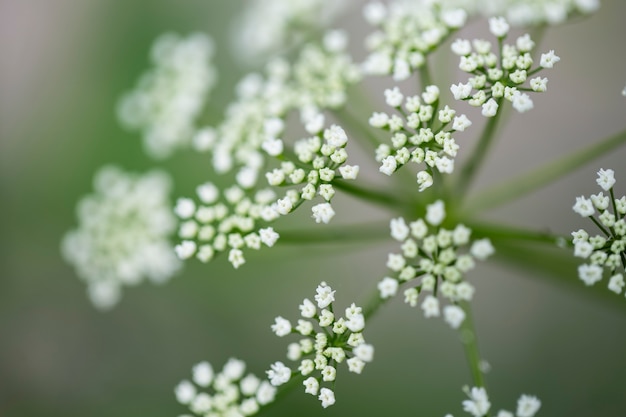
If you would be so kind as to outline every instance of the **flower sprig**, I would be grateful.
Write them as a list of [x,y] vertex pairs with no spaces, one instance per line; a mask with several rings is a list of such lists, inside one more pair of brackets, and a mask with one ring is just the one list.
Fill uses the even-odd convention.
[[[475,291],[474,287],[464,279],[464,274],[475,268],[475,260],[484,260],[494,253],[494,249],[489,239],[482,239],[471,242],[471,230],[460,223],[452,230],[440,227],[445,217],[445,207],[443,201],[439,200],[427,207],[426,219],[419,219],[408,224],[402,217],[390,221],[391,235],[395,240],[402,242],[402,253],[389,253],[386,265],[393,272],[378,283],[380,298],[385,299],[395,296],[401,283],[410,283],[414,285],[404,291],[405,302],[413,307],[417,306],[420,294],[425,292],[430,293],[424,297],[421,306],[425,317],[437,317],[441,315],[440,308],[439,295],[451,303],[442,309],[444,318],[452,328],[458,328],[465,319],[465,312],[457,304],[461,301],[470,301]],[[460,250],[470,244],[469,253],[462,253]],[[416,286],[414,280],[420,281]]]
[[[324,408],[335,403],[334,385],[338,365],[345,361],[350,372],[360,374],[367,363],[373,360],[374,350],[373,346],[365,342],[362,333],[365,326],[365,319],[361,308],[352,303],[345,311],[345,317],[337,317],[333,307],[335,291],[323,281],[316,289],[315,303],[306,298],[299,307],[302,317],[294,328],[290,321],[280,316],[276,317],[275,322],[271,327],[273,332],[280,338],[294,333],[303,337],[297,342],[289,344],[287,358],[292,361],[299,362],[298,371],[305,379],[303,383],[306,393],[317,396]],[[268,377],[273,385],[279,386],[289,381],[292,375],[292,370],[279,361],[272,364],[271,369],[267,371]]]
[[387,175],[391,175],[398,169],[408,163],[425,164],[425,168],[417,173],[417,181],[420,193],[433,185],[433,168],[442,173],[451,174],[454,169],[454,159],[457,154],[459,147],[453,136],[455,132],[464,130],[471,125],[471,121],[464,115],[456,116],[456,111],[447,106],[439,110],[439,100],[440,92],[438,86],[430,85],[425,88],[421,95],[406,97],[401,93],[398,86],[384,91],[386,103],[398,113],[390,115],[384,112],[374,112],[368,121],[371,126],[391,132],[391,146],[384,144],[379,145],[376,151],[376,160],[381,163],[379,171]]
[[[587,263],[578,266],[578,277],[587,285],[592,285],[601,280],[605,269],[609,270],[611,277],[608,284],[608,288],[617,294],[621,294],[625,285],[623,272],[626,267],[626,196],[615,198],[613,187],[616,182],[613,169],[599,169],[596,183],[604,190],[590,197],[578,196],[572,210],[582,217],[589,218],[600,231],[600,234],[591,234],[584,229],[572,232],[574,248],[574,256],[586,259]],[[608,195],[603,194],[608,191]]]
[[[494,17],[489,20],[489,31],[497,38],[498,46],[498,55],[493,51],[491,42],[481,39],[475,39],[471,42],[466,39],[457,39],[451,46],[452,51],[460,57],[459,68],[463,71],[473,75],[466,83],[453,84],[450,89],[456,100],[466,100],[471,106],[482,107],[482,115],[486,117],[494,117],[497,113],[503,100],[510,101],[515,109],[519,112],[526,112],[534,107],[531,97],[524,91],[541,92],[546,92],[548,79],[539,76],[530,78],[541,70],[552,68],[560,59],[552,50],[541,55],[539,66],[532,67],[535,63],[531,55],[535,44],[528,33],[518,37],[514,45],[504,43],[509,31],[509,24],[503,17]],[[524,85],[528,81],[530,87]]]

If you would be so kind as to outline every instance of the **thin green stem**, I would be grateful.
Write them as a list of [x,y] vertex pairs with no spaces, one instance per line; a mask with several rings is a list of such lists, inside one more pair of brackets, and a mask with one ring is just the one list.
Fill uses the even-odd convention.
[[377,190],[370,188],[362,188],[352,182],[348,182],[341,180],[334,180],[332,183],[335,187],[345,192],[354,196],[391,209],[397,210],[401,210],[407,206],[409,202],[408,200],[400,198],[396,195],[387,193],[383,191]]
[[579,151],[575,152],[555,161],[550,162],[540,168],[522,176],[499,185],[480,194],[466,205],[464,212],[470,217],[474,214],[489,208],[494,208],[541,188],[582,166],[595,158],[599,157],[621,145],[626,143],[626,129],[618,134],[610,136]]
[[[488,120],[484,127],[478,143],[474,152],[471,158],[463,168],[457,184],[457,191],[462,202],[463,197],[467,191],[483,162],[494,139],[497,126],[503,112],[502,109],[496,113],[496,115]],[[499,97],[496,101],[499,108],[501,108],[503,99]]]
[[511,227],[511,226],[488,223],[472,222],[471,221],[466,223],[467,226],[471,228],[474,234],[500,240],[518,241],[540,243],[551,245],[559,245],[565,243],[566,239],[561,236],[555,235],[547,231],[536,231]]
[[460,337],[475,387],[487,387],[481,366],[481,360],[478,347],[475,326],[473,320],[470,304],[468,302],[464,302],[460,304],[466,315],[465,319],[461,325],[460,332]]
[[339,243],[351,243],[355,241],[376,240],[387,238],[389,237],[388,224],[380,222],[381,223],[372,223],[334,226],[332,229],[320,228],[314,228],[299,230],[281,231],[280,236],[279,243],[300,244]]
[[426,56],[424,64],[419,68],[418,76],[419,74],[419,79],[421,83],[421,90],[423,90],[428,86],[432,85],[432,78],[430,70],[428,63],[427,57]]

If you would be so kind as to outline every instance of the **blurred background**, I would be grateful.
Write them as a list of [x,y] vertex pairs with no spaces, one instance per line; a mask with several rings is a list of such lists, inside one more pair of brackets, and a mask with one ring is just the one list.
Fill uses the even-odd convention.
[[[285,340],[276,338],[268,328],[276,315],[295,318],[300,300],[313,296],[316,285],[325,278],[337,291],[337,306],[362,301],[384,273],[389,244],[285,247],[263,252],[236,272],[222,258],[207,266],[190,261],[184,271],[163,287],[148,284],[125,290],[122,301],[112,312],[100,313],[89,304],[83,283],[60,257],[61,236],[76,225],[75,205],[80,197],[92,191],[92,175],[102,164],[114,163],[133,172],[158,167],[168,170],[176,181],[174,196],[186,195],[212,175],[203,156],[184,151],[161,163],[144,156],[139,136],[122,131],[115,119],[115,102],[148,67],[148,49],[154,38],[164,31],[205,31],[216,39],[219,82],[211,97],[211,108],[221,109],[232,97],[232,85],[244,72],[230,51],[230,23],[242,7],[242,1],[150,1],[0,0],[0,417],[59,416],[175,416],[187,411],[174,400],[173,387],[189,375],[193,364],[207,359],[218,368],[231,356],[243,359],[258,376],[286,352]],[[535,394],[542,399],[542,416],[626,416],[626,299],[612,294],[598,298],[577,279],[573,262],[571,284],[562,285],[547,277],[501,262],[494,262],[475,271],[470,278],[478,288],[474,309],[483,355],[493,367],[487,379],[494,409],[513,408],[520,393]],[[593,17],[548,30],[538,50],[554,49],[562,60],[549,74],[548,93],[534,96],[535,110],[523,115],[513,114],[476,186],[490,185],[539,166],[556,157],[625,129],[626,99],[620,94],[626,83],[625,3],[606,1]],[[444,415],[448,412],[461,415],[462,386],[471,382],[457,335],[440,320],[426,320],[398,298],[382,309],[366,328],[365,338],[376,346],[376,360],[359,376],[339,372],[336,405],[323,411],[317,400],[296,389],[267,413],[271,415]],[[564,234],[586,226],[570,209],[576,195],[596,193],[595,173],[600,167],[616,169],[618,196],[626,192],[626,148],[621,148],[531,195],[485,215],[489,218]],[[337,218],[352,213],[370,215],[347,200]],[[358,8],[344,16],[339,24],[360,25]],[[471,24],[469,30],[484,33],[485,21]],[[357,57],[363,57],[362,43],[353,37]],[[220,114],[208,114],[207,121],[218,121]],[[370,91],[373,98],[382,95],[381,89]],[[362,26],[352,33],[368,33]]]

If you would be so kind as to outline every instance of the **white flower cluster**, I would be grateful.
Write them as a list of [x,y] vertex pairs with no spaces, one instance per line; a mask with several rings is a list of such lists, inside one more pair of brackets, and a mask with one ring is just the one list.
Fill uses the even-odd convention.
[[483,14],[490,16],[502,15],[515,26],[532,26],[545,24],[554,25],[563,23],[569,18],[579,15],[585,15],[593,13],[600,7],[600,0],[489,0],[489,1],[479,1]]
[[274,401],[277,389],[266,380],[262,380],[250,372],[245,376],[246,364],[241,359],[230,358],[219,373],[215,373],[210,363],[206,362],[201,362],[195,365],[192,370],[192,380],[183,380],[175,387],[175,394],[179,403],[188,406],[193,415],[217,417],[241,417],[254,415],[264,406]]
[[[469,399],[462,401],[463,410],[475,417],[481,417],[488,415],[491,405],[485,388],[481,387],[473,387],[470,389],[466,386],[464,390]],[[534,417],[541,407],[541,402],[537,397],[523,394],[519,397],[515,414],[506,410],[500,410],[494,417]],[[453,417],[450,413],[444,417]]]
[[[337,318],[333,310],[334,290],[323,281],[316,289],[315,303],[306,298],[299,307],[302,317],[294,328],[290,321],[279,316],[271,327],[273,332],[280,337],[290,334],[297,334],[304,337],[299,341],[289,344],[287,356],[290,361],[300,361],[297,371],[305,378],[303,382],[306,393],[317,396],[324,408],[334,404],[336,399],[332,388],[322,386],[325,382],[334,385],[338,365],[345,361],[350,372],[360,374],[367,363],[373,361],[374,349],[372,345],[365,343],[362,333],[365,326],[365,321],[361,308],[353,304],[345,310],[345,317]],[[272,384],[278,386],[288,382],[293,371],[281,362],[275,362],[267,373]],[[319,375],[312,375],[316,370]]]
[[[543,69],[552,68],[560,59],[552,50],[541,55],[539,65],[533,68],[534,61],[530,53],[535,45],[528,34],[522,35],[516,39],[515,45],[503,43],[509,31],[509,25],[503,17],[494,17],[489,20],[490,32],[498,38],[499,56],[493,52],[491,42],[481,39],[475,39],[471,41],[464,39],[458,39],[451,44],[452,52],[460,57],[459,69],[473,75],[466,83],[453,84],[450,89],[456,100],[466,100],[471,106],[482,107],[482,115],[486,117],[492,117],[496,115],[503,99],[509,100],[518,112],[524,112],[533,109],[533,103],[529,95],[521,91],[546,92],[548,78],[531,77]],[[524,87],[525,82],[529,81],[530,87]]]
[[366,45],[370,53],[363,64],[363,68],[366,73],[376,75],[393,75],[393,80],[400,81],[409,78],[414,71],[424,65],[427,55],[443,43],[452,32],[460,28],[465,24],[467,17],[466,11],[460,8],[442,6],[441,2],[396,0],[388,4],[378,1],[368,3],[363,10],[364,18],[378,29],[366,38]]
[[[575,256],[585,259],[589,262],[578,267],[578,275],[585,284],[590,286],[601,280],[605,267],[610,271],[611,277],[608,284],[608,289],[620,295],[624,289],[625,284],[623,272],[626,265],[626,222],[624,218],[626,214],[626,196],[615,198],[613,188],[615,182],[614,171],[610,169],[600,169],[598,173],[597,184],[604,190],[590,197],[578,196],[572,210],[581,216],[590,219],[600,230],[602,234],[591,235],[584,229],[572,232]],[[603,194],[608,191],[608,195]]]
[[233,33],[234,49],[244,61],[255,62],[303,41],[312,33],[328,26],[349,4],[352,0],[303,0],[295,1],[273,0],[249,0],[236,22]]
[[[355,180],[359,172],[359,166],[344,164],[348,157],[345,147],[348,142],[348,138],[344,130],[339,125],[333,125],[323,130],[324,118],[322,113],[315,112],[310,114],[303,114],[303,120],[307,120],[307,131],[315,136],[297,140],[294,146],[295,162],[285,161],[278,167],[266,173],[267,182],[272,186],[298,185],[299,191],[291,189],[287,195],[293,195],[293,208],[299,205],[304,201],[310,201],[318,195],[325,201],[312,207],[313,217],[317,223],[329,223],[335,213],[330,203],[335,193],[332,183],[337,177],[346,180]],[[263,143],[263,148],[269,155],[278,156],[282,154],[283,145],[281,140],[270,138]],[[292,210],[291,206],[285,208],[285,214]]]
[[368,121],[371,126],[391,132],[391,146],[384,144],[379,145],[376,151],[376,160],[381,163],[379,171],[387,175],[391,175],[402,166],[409,162],[420,164],[424,163],[426,168],[418,172],[417,177],[420,192],[431,186],[433,182],[432,172],[435,167],[439,172],[449,174],[454,171],[454,159],[457,154],[459,147],[452,135],[457,131],[463,131],[472,124],[465,115],[456,116],[456,111],[447,106],[439,110],[439,96],[440,92],[437,86],[431,85],[426,87],[421,96],[417,95],[404,98],[398,87],[385,90],[386,103],[400,114],[390,115],[384,112],[374,112]]
[[228,260],[236,269],[245,262],[243,248],[258,250],[263,245],[271,248],[280,236],[270,227],[260,227],[260,224],[271,222],[281,215],[286,213],[284,207],[293,205],[289,197],[277,200],[274,192],[270,189],[259,190],[252,195],[235,185],[225,190],[221,200],[219,189],[211,182],[198,186],[196,190],[199,203],[190,198],[178,198],[174,211],[181,220],[178,234],[182,241],[175,248],[176,253],[180,259],[187,259],[195,255],[201,262],[208,262],[218,253],[228,250]]
[[302,120],[308,125],[319,126],[320,117],[323,126],[323,117],[321,113],[325,108],[335,108],[345,104],[347,87],[359,79],[359,73],[344,50],[346,45],[345,36],[342,32],[329,32],[325,38],[323,47],[313,44],[306,45],[293,65],[282,59],[274,59],[267,65],[265,77],[255,73],[247,75],[236,88],[237,100],[228,106],[224,120],[216,129],[208,128],[201,130],[196,137],[195,144],[197,149],[211,151],[213,156],[213,167],[219,173],[225,173],[237,168],[236,181],[242,188],[251,188],[257,183],[260,172],[264,164],[265,153],[261,149],[263,144],[277,138],[283,133],[287,116],[293,109],[312,116]]
[[[389,253],[386,266],[393,272],[392,276],[386,276],[378,284],[380,297],[384,299],[395,296],[401,283],[419,279],[420,284],[404,290],[405,302],[413,307],[417,306],[420,293],[425,291],[431,293],[424,297],[421,306],[425,317],[440,317],[440,305],[438,294],[450,302],[443,310],[444,319],[453,328],[458,328],[465,319],[465,312],[456,304],[460,301],[471,301],[475,290],[471,284],[463,279],[463,275],[475,267],[475,260],[484,260],[494,253],[494,249],[489,239],[482,239],[471,242],[469,253],[460,253],[460,249],[470,244],[471,230],[460,223],[451,231],[440,226],[446,216],[443,201],[439,200],[427,207],[425,221],[421,219],[408,224],[402,217],[390,221],[391,235],[394,239],[402,243],[402,253]],[[430,226],[434,227],[434,231],[430,232]]]
[[153,171],[143,175],[129,174],[114,166],[105,166],[98,171],[94,179],[95,193],[82,198],[77,206],[78,228],[67,233],[62,240],[62,252],[65,259],[74,266],[78,275],[88,284],[88,295],[95,307],[105,310],[114,306],[121,298],[121,286],[136,285],[146,278],[156,283],[164,283],[182,266],[173,251],[168,239],[175,229],[175,219],[171,211],[169,199],[171,181],[165,172]]
[[203,33],[195,33],[185,37],[172,33],[166,33],[157,38],[152,47],[151,58],[154,67],[140,78],[134,90],[125,94],[118,104],[118,117],[122,124],[129,129],[142,131],[145,149],[148,155],[154,158],[161,159],[168,157],[177,149],[189,146],[196,129],[195,123],[216,80],[216,73],[211,61],[214,51],[213,40]]

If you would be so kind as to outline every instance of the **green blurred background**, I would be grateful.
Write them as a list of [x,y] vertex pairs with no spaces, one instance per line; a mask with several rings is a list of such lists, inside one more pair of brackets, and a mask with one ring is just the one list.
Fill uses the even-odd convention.
[[[173,388],[180,379],[189,377],[192,364],[207,359],[219,368],[231,355],[246,360],[250,369],[259,375],[286,352],[286,341],[274,337],[269,328],[275,316],[296,317],[299,300],[313,295],[315,286],[324,278],[336,289],[339,306],[362,300],[385,272],[384,264],[390,245],[326,248],[314,245],[265,251],[236,272],[221,259],[208,266],[191,263],[165,287],[146,285],[126,290],[119,306],[105,315],[94,310],[87,300],[84,286],[60,257],[59,238],[75,224],[74,206],[81,196],[92,191],[92,175],[102,164],[115,163],[128,170],[141,171],[157,166],[172,172],[176,182],[175,196],[188,194],[211,174],[203,157],[185,151],[164,162],[155,163],[142,154],[139,137],[119,129],[113,114],[116,100],[148,66],[147,53],[152,40],[163,31],[207,31],[217,40],[219,81],[210,103],[214,109],[230,100],[232,85],[243,72],[228,51],[229,22],[241,7],[241,1],[154,1],[0,0],[0,389],[0,416],[176,416],[186,410],[174,400]],[[477,288],[475,313],[483,354],[493,367],[488,379],[494,409],[513,408],[519,393],[537,394],[543,401],[542,416],[626,416],[626,300],[621,297],[596,297],[578,281],[572,266],[572,285],[559,286],[546,277],[496,262],[471,274]],[[550,75],[549,92],[535,99],[535,111],[512,117],[479,180],[479,187],[513,176],[625,127],[626,100],[620,93],[626,82],[624,2],[607,1],[594,17],[547,31],[541,50],[555,49],[562,60]],[[315,399],[297,390],[271,409],[270,415],[428,415],[461,414],[462,386],[471,382],[457,336],[440,320],[425,320],[398,299],[386,306],[368,325],[365,338],[376,346],[376,360],[358,377],[342,371],[337,384],[337,405],[323,411]],[[626,192],[625,150],[621,148],[613,154],[582,167],[575,173],[516,203],[490,213],[491,218],[566,234],[584,225],[570,210],[575,195],[595,193],[595,171],[601,167],[616,169],[618,192]],[[341,214],[370,215],[346,201]],[[361,20],[357,11],[343,19],[350,26]],[[217,120],[218,114],[209,114],[206,120]]]

